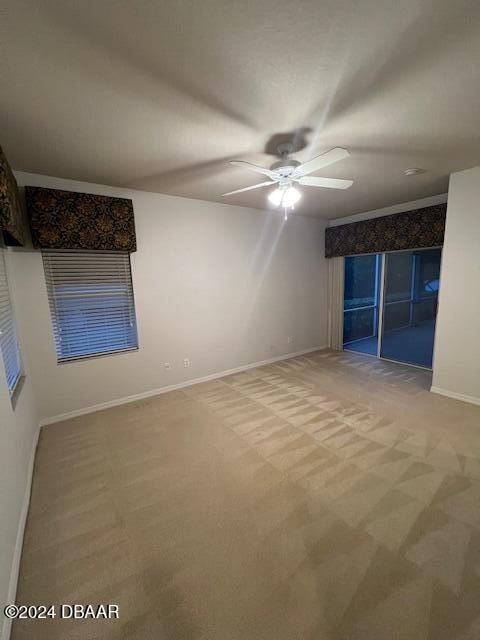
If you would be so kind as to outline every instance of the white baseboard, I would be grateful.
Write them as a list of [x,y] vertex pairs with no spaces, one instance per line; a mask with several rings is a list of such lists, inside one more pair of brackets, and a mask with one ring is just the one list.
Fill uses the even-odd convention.
[[476,405],[480,405],[480,398],[459,393],[440,388],[441,387],[431,386],[430,390],[431,392],[458,400]]
[[[23,501],[18,526],[16,541],[12,560],[7,599],[5,604],[14,604],[16,600],[16,596],[24,536],[26,522],[29,508],[34,466],[36,452],[39,434],[38,428],[33,444],[29,463],[27,471],[26,483]],[[0,636],[1,640],[9,640],[11,632],[12,620],[5,617],[3,623]]]
[[314,347],[300,351],[290,353],[223,371],[207,375],[203,377],[191,379],[187,381],[154,389],[141,393],[86,407],[43,419],[40,423],[41,427],[98,411],[140,400],[147,398],[212,380],[276,362],[318,351],[325,349],[326,345]]

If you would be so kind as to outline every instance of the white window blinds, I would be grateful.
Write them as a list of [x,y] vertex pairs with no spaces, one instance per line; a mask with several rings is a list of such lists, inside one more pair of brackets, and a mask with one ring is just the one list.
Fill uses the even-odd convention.
[[9,289],[7,276],[5,256],[5,249],[0,246],[0,348],[5,370],[7,383],[10,392],[13,392],[18,381],[21,376],[22,368],[21,359],[15,322]]
[[129,252],[115,251],[47,250],[42,252],[58,362],[138,348],[138,344]]

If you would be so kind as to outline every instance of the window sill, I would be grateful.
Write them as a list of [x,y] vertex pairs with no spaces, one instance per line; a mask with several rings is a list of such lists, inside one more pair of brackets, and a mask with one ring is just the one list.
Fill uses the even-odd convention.
[[57,360],[57,365],[61,365],[95,359],[118,355],[134,352],[139,350],[139,346],[128,348],[127,349],[117,350],[95,354],[90,354]]

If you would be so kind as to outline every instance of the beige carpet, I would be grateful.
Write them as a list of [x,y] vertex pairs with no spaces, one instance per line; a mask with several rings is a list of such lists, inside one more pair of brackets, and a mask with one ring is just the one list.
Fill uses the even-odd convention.
[[476,640],[480,637],[480,409],[428,393],[429,373],[355,354],[323,351],[44,428],[40,439],[20,577],[18,603],[115,603],[121,608],[119,621],[63,620],[14,623],[13,640],[31,639],[284,640]]

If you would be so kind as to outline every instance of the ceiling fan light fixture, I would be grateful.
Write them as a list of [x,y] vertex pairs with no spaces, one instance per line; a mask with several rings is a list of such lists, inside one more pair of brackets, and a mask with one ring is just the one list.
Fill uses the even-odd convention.
[[284,190],[279,188],[275,188],[268,196],[268,200],[276,207],[277,207],[281,204],[284,194]]
[[285,208],[293,208],[295,204],[299,201],[301,197],[301,193],[295,187],[291,186],[285,190],[281,204]]
[[268,196],[269,201],[276,207],[281,206],[288,209],[293,208],[295,204],[299,201],[301,197],[301,193],[297,189],[292,186],[287,187],[279,188],[272,191]]

